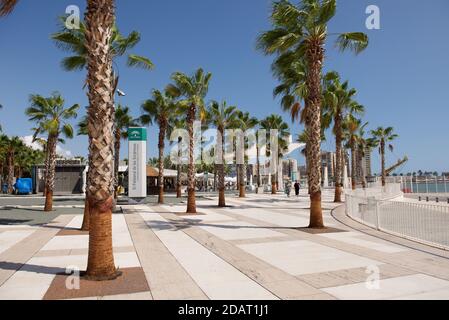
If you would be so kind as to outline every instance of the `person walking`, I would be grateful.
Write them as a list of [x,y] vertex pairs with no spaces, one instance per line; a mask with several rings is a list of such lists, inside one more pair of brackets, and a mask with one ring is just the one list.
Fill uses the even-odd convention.
[[295,193],[296,197],[299,197],[300,187],[301,187],[298,181],[296,181],[294,186],[295,190]]
[[291,191],[292,186],[290,181],[287,181],[285,187],[285,192],[287,195],[287,197],[290,197]]

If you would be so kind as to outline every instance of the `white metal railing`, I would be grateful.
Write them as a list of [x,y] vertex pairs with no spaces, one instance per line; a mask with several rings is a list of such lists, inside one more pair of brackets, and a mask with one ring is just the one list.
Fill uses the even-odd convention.
[[424,204],[412,202],[397,201],[374,196],[370,197],[348,193],[346,195],[346,211],[349,216],[355,220],[363,224],[381,231],[426,244],[444,249],[449,251],[449,206]]

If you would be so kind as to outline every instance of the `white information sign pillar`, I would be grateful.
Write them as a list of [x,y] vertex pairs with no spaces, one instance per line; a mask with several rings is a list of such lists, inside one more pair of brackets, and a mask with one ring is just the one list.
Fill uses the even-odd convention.
[[129,178],[128,191],[128,196],[132,199],[142,199],[147,197],[147,188],[146,165],[147,143],[147,128],[142,128],[132,127],[128,129],[129,151],[128,180]]

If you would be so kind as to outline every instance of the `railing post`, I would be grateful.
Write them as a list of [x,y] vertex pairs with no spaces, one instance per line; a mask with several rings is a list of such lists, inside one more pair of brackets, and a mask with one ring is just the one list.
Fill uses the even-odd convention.
[[380,219],[379,215],[380,211],[379,208],[380,207],[379,205],[380,201],[376,199],[375,201],[376,203],[375,209],[376,219],[376,227],[379,232],[380,230]]

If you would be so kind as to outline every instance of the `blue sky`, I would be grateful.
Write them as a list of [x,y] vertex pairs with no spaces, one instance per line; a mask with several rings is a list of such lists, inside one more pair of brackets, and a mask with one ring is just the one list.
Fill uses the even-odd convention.
[[[411,160],[402,171],[430,170],[449,171],[448,109],[449,39],[447,35],[449,4],[448,0],[431,0],[427,2],[403,0],[339,0],[337,15],[330,25],[330,32],[364,31],[370,36],[370,47],[358,56],[337,52],[330,41],[327,46],[326,70],[336,70],[358,90],[358,101],[367,108],[365,119],[373,129],[378,126],[393,126],[400,137],[395,143],[395,152],[387,157],[390,164],[406,154]],[[281,113],[278,102],[271,95],[276,82],[270,74],[271,57],[266,57],[255,50],[255,41],[259,32],[269,28],[269,0],[230,0],[222,1],[200,0],[169,0],[163,1],[117,0],[117,23],[124,34],[136,29],[142,34],[142,41],[132,52],[150,57],[157,67],[151,72],[127,68],[123,60],[117,62],[121,80],[120,88],[128,94],[119,102],[130,106],[137,117],[141,102],[148,98],[152,88],[163,88],[169,81],[170,74],[176,70],[189,73],[200,67],[213,73],[208,99],[225,100],[261,118],[273,113]],[[87,99],[82,89],[85,72],[66,73],[58,65],[65,54],[57,49],[48,36],[57,30],[57,17],[63,14],[67,5],[76,4],[84,11],[85,1],[73,0],[22,0],[14,14],[0,22],[0,102],[5,107],[0,113],[0,121],[6,134],[25,136],[31,134],[31,126],[24,115],[30,93],[48,95],[56,89],[63,94],[68,104],[87,105]],[[381,30],[365,30],[365,8],[371,4],[379,5],[381,12]],[[65,147],[75,155],[87,155],[87,142],[83,136],[67,142]],[[150,156],[157,154],[155,130],[151,129],[149,136]],[[329,141],[322,146],[330,151],[336,146],[329,135]],[[378,156],[374,152],[373,167],[378,170]],[[293,124],[293,133],[299,133],[300,127]],[[123,156],[128,151],[125,145]],[[283,116],[290,123],[288,115]]]

